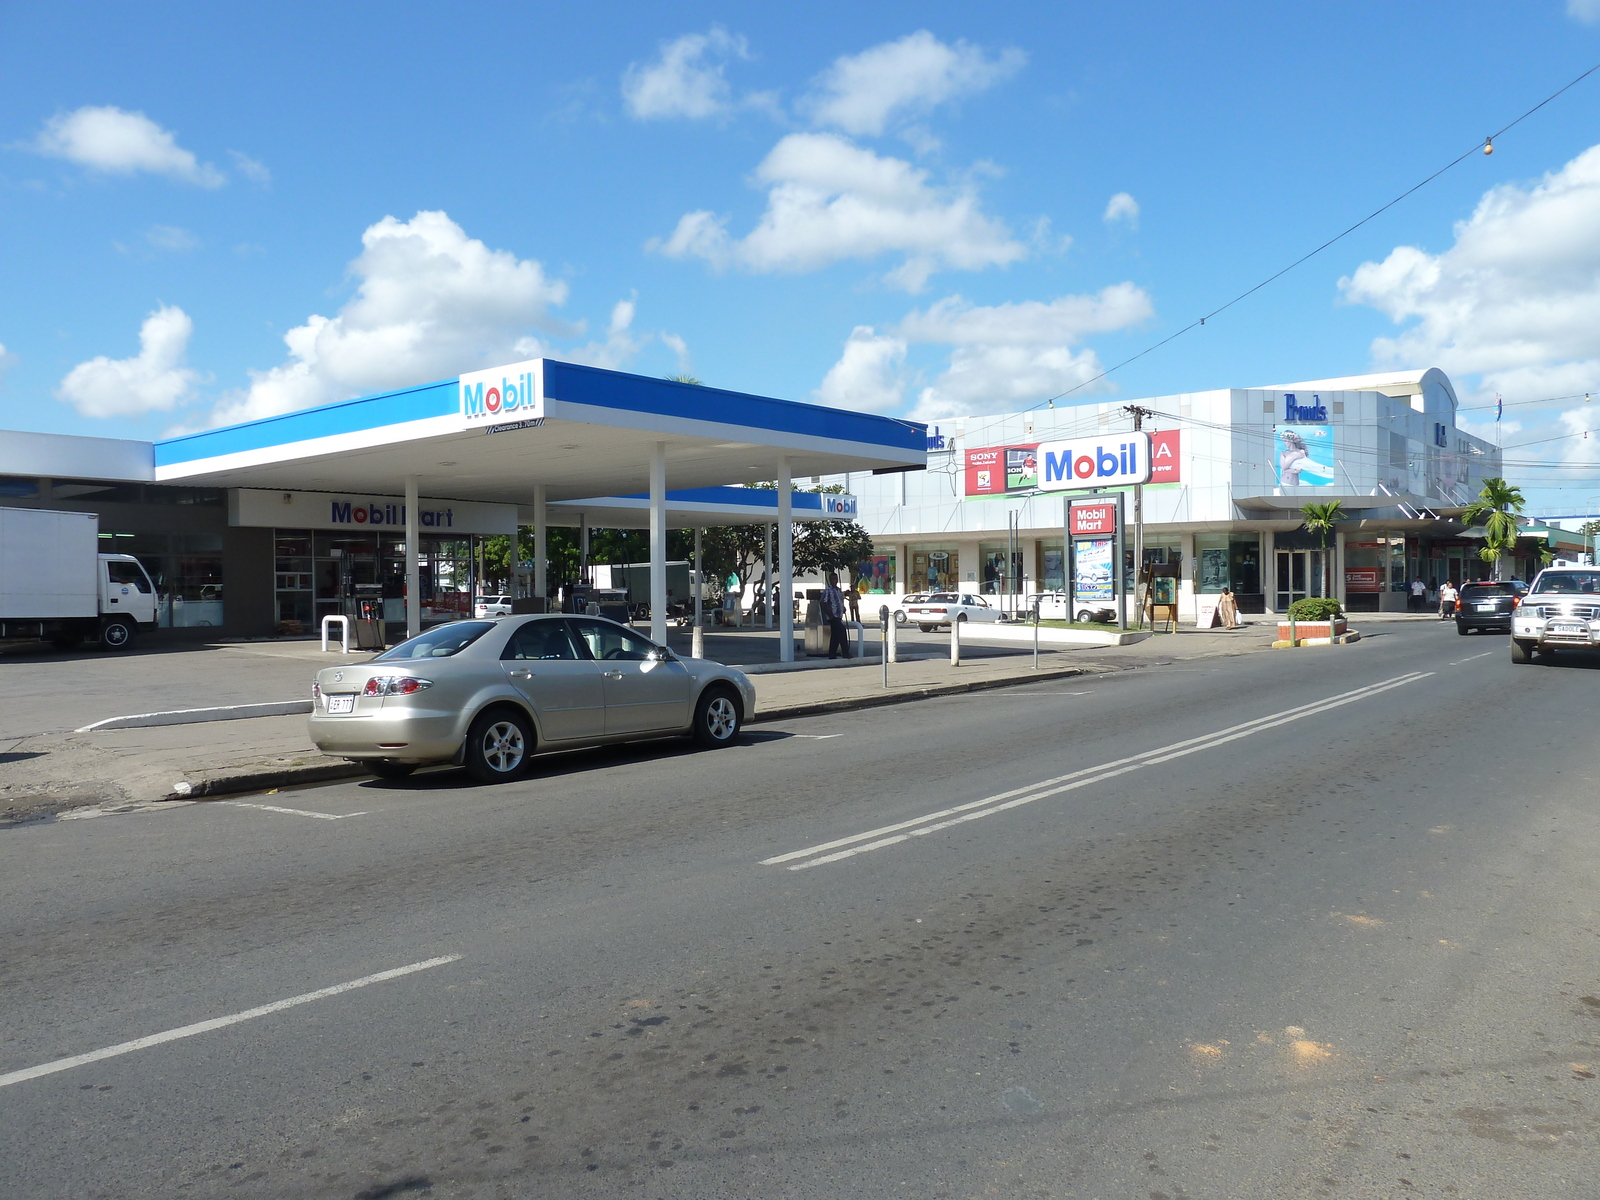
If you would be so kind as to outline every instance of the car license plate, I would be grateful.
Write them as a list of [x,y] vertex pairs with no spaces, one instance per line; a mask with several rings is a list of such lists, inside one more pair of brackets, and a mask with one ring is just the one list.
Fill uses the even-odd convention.
[[332,715],[353,713],[355,694],[329,694],[327,698],[327,712]]
[[1551,632],[1559,634],[1582,635],[1586,633],[1585,629],[1582,625],[1568,624],[1554,624],[1551,628]]
[[1492,603],[1481,603],[1476,606],[1479,612],[1493,612],[1496,606]]

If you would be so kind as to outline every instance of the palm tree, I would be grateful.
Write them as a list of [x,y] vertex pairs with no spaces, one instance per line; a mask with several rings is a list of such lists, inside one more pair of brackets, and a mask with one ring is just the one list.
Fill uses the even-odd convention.
[[1338,500],[1324,503],[1306,503],[1301,510],[1304,526],[1310,531],[1319,535],[1324,555],[1324,596],[1332,596],[1332,564],[1327,552],[1328,540],[1334,533],[1337,523],[1345,519],[1347,515]]
[[1522,492],[1499,477],[1485,479],[1478,499],[1466,506],[1460,519],[1469,527],[1481,524],[1485,530],[1485,546],[1479,553],[1480,559],[1493,565],[1493,579],[1499,580],[1503,558],[1514,550],[1519,531],[1517,518],[1526,503]]

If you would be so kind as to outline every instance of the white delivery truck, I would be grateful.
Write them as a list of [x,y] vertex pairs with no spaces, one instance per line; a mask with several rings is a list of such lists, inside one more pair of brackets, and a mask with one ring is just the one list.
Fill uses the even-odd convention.
[[40,638],[66,650],[93,638],[107,651],[127,648],[137,630],[155,628],[157,598],[152,584],[140,561],[129,555],[99,553],[98,518],[95,514],[0,507],[0,638]]

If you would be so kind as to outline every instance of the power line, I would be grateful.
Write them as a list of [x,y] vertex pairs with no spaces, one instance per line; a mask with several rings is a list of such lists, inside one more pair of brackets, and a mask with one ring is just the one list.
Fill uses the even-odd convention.
[[1529,109],[1431,174],[1339,233],[1220,306],[1152,345],[1092,377],[1025,410],[1030,411],[1070,395],[1093,383],[1105,378],[1190,331],[1205,325],[1208,320],[1224,312],[1338,242],[1396,205],[1481,150],[1485,154],[1492,152],[1494,139],[1504,134],[1600,69],[1598,62]]

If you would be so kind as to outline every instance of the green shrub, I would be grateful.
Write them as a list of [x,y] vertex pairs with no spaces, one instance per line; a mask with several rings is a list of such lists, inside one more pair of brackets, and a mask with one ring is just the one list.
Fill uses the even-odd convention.
[[1328,621],[1343,615],[1340,603],[1336,598],[1326,597],[1308,597],[1294,601],[1289,608],[1288,615],[1296,621]]

